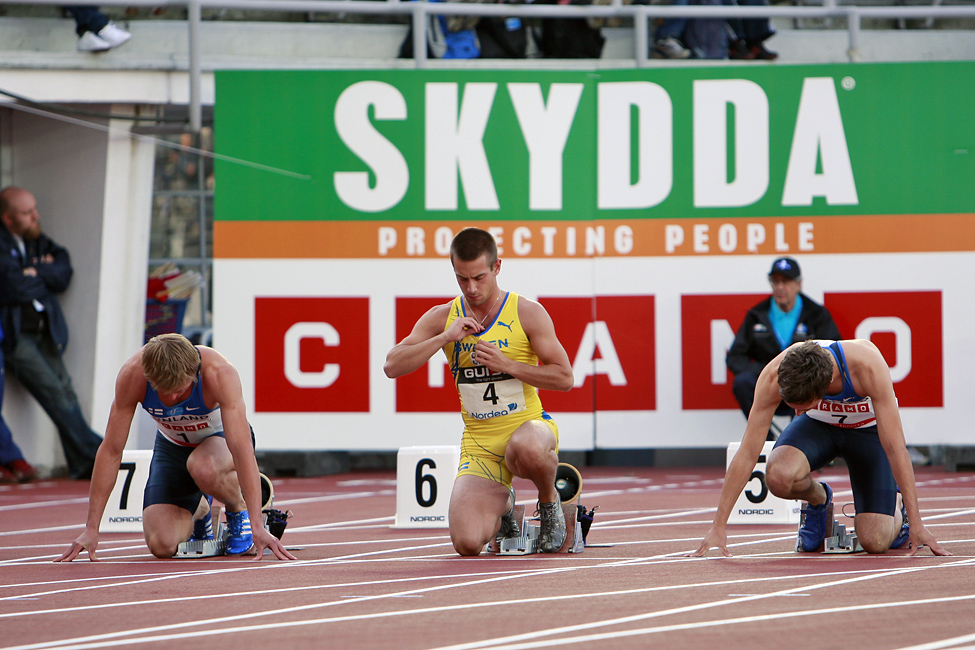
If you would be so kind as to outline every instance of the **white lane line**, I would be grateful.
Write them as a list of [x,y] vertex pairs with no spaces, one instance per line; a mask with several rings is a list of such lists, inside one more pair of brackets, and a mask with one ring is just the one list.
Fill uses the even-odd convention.
[[955,650],[965,650],[973,646],[959,647],[955,647],[959,644],[975,641],[975,633],[963,636],[917,645],[902,648],[899,650],[939,650],[945,648],[955,648]]
[[7,511],[29,509],[52,506],[71,505],[81,503],[87,503],[89,497],[84,497],[46,501],[39,501],[24,503],[20,503],[4,506],[0,506],[0,512]]
[[[686,510],[675,512],[645,515],[639,517],[635,517],[620,519],[615,519],[607,523],[612,525],[616,525],[622,523],[642,521],[670,519],[699,515],[714,512],[714,508],[701,508],[699,509]],[[596,527],[603,523],[594,521],[592,525]],[[684,524],[689,522],[680,522]]]
[[[45,592],[19,594],[0,598],[0,602],[7,600],[14,600],[23,596],[48,596],[75,592],[114,588],[120,586],[148,583],[204,575],[218,574],[252,570],[275,570],[281,568],[291,569],[306,566],[326,565],[332,563],[341,563],[348,559],[360,559],[366,557],[403,551],[422,550],[446,545],[440,544],[424,545],[409,547],[376,551],[320,560],[298,561],[275,563],[257,563],[252,559],[242,559],[237,567],[191,572],[183,572],[142,580],[127,580],[118,583],[73,587]],[[197,560],[184,560],[188,562],[197,562]],[[382,560],[389,561],[389,557]],[[47,556],[49,559],[54,556]],[[226,564],[226,561],[220,563]]]
[[374,491],[347,493],[339,493],[328,495],[303,498],[283,499],[275,499],[275,507],[279,508],[283,505],[290,506],[297,504],[315,503],[342,500],[357,499],[379,496],[384,496],[395,495],[395,490],[379,490]]
[[310,525],[289,529],[289,533],[293,530],[302,532],[328,530],[327,529],[346,527],[358,527],[379,522],[394,520],[394,516],[384,516],[374,518],[354,520],[350,520]]
[[[634,633],[646,634],[661,631],[661,628],[647,628],[643,630],[582,636],[545,641],[536,641],[542,637],[575,633],[677,614],[682,614],[778,597],[791,593],[815,591],[910,573],[961,566],[971,566],[972,560],[963,560],[959,562],[897,569],[869,575],[864,575],[817,584],[791,588],[757,596],[727,599],[702,603],[653,612],[538,631],[506,637],[442,647],[434,650],[476,650],[489,647],[495,650],[518,650],[552,645],[595,641],[628,636]],[[888,602],[861,607],[864,609],[903,605],[903,602],[894,603]],[[828,612],[851,611],[858,607],[847,606],[840,608],[831,608]],[[952,600],[975,599],[975,594],[958,597]],[[691,628],[706,623],[688,624]],[[933,599],[929,602],[945,602],[941,599]],[[683,626],[667,626],[683,630]],[[524,641],[532,641],[527,644],[517,644]],[[798,615],[797,611],[789,615]]]
[[[278,616],[297,612],[365,602],[465,587],[563,572],[571,570],[570,568],[555,567],[550,569],[536,570],[513,576],[501,576],[493,575],[486,578],[454,584],[420,588],[385,594],[284,608],[202,620],[194,622],[186,621],[173,624],[90,636],[7,648],[6,650],[39,650],[43,648],[65,648],[106,647],[110,645],[126,645],[134,642],[143,643],[146,637],[141,637],[135,640],[107,641],[111,639],[135,635],[155,633],[169,630],[231,622],[254,618],[260,616]],[[149,637],[150,640],[169,640],[169,638],[187,638],[212,634],[213,630],[204,630],[163,638]],[[270,628],[279,627],[283,629],[287,625],[277,622],[266,624]],[[248,626],[249,629],[262,629],[266,626]],[[83,645],[90,642],[98,642],[91,646]]]
[[82,523],[69,525],[40,528],[28,529],[12,530],[0,532],[0,536],[29,534],[53,532],[76,529],[84,529],[86,524]]
[[[226,593],[181,597],[181,601],[204,600],[215,598],[240,597],[259,595],[334,589],[347,589],[385,584],[478,577],[503,574],[516,575],[534,570],[493,571],[489,573],[471,573],[425,576],[395,579],[271,589],[243,592],[237,591]],[[814,573],[729,580],[638,588],[586,594],[587,598],[609,597],[695,588],[710,588],[718,586],[733,586],[746,584],[836,576],[837,572],[818,572]],[[121,602],[58,608],[28,612],[13,612],[0,614],[0,618],[69,613],[84,611],[112,609],[172,602],[169,598],[134,601],[129,600]],[[562,596],[549,596],[506,601],[487,605],[529,604],[533,603],[578,598],[574,593]],[[421,612],[417,609],[408,611],[378,614],[358,615],[364,617],[395,615],[413,615]],[[847,575],[877,573],[888,569],[862,569],[842,572]],[[442,611],[438,608],[425,608],[425,611]],[[471,605],[463,604],[455,607],[465,608]],[[349,616],[341,619],[348,620]]]
[[783,613],[749,616],[737,618],[653,627],[624,631],[505,645],[498,645],[495,640],[479,645],[461,645],[438,648],[433,650],[458,650],[462,648],[491,648],[495,650],[525,650],[574,644],[617,640],[621,638],[677,631],[696,630],[701,628],[743,624],[751,624],[799,617],[816,616],[901,607],[912,607],[975,600],[975,594],[961,596],[924,599],[910,601],[878,603],[867,605],[834,607],[815,610],[800,610]]
[[[217,598],[241,597],[336,589],[347,589],[389,584],[438,580],[465,579],[505,574],[514,575],[535,570],[524,569],[440,575],[434,574],[414,577],[328,584],[246,591],[235,591],[217,594],[212,593],[196,596],[182,595],[180,601],[206,600]],[[122,608],[132,606],[141,606],[164,603],[173,603],[170,597],[161,599],[141,600],[135,601],[131,600],[93,605],[86,605],[31,611],[0,613],[0,619],[27,616],[57,614],[85,611]],[[24,597],[10,599],[13,600],[23,599]]]
[[[176,628],[246,619],[264,615],[273,615],[349,603],[356,603],[387,598],[399,598],[442,590],[510,579],[510,576],[480,581],[404,591],[385,595],[364,597],[306,606],[208,620],[197,623],[185,623],[36,644],[12,647],[6,650],[40,650],[46,648],[58,648],[62,650],[85,650],[90,648],[165,642],[218,634],[235,634],[267,629],[280,629],[364,619],[381,618],[396,615],[413,615],[471,608],[470,604],[457,604],[448,606],[410,610],[406,612],[385,612],[283,623],[268,623],[220,629],[201,630],[176,634],[146,636],[122,639],[118,637],[159,632]],[[933,568],[947,567],[952,565],[939,565],[935,567],[915,567],[890,571],[854,572],[847,573],[874,573],[824,584],[803,586],[759,596],[726,600],[625,618],[610,622],[575,626],[532,634],[452,646],[438,650],[465,650],[469,648],[498,647],[497,643],[526,637],[543,636],[649,618],[768,598],[801,591],[810,591],[826,587],[843,585],[879,577],[893,576]],[[584,597],[580,595],[567,595],[558,597],[487,603],[479,606],[498,606],[519,605],[524,603]],[[531,577],[562,571],[555,569],[526,573],[513,578]],[[660,586],[638,590],[627,590],[628,593],[659,590]],[[545,645],[554,645],[567,639],[541,641]],[[941,599],[936,602],[944,602],[966,598],[975,598],[975,595],[951,599]],[[608,638],[627,635],[627,633],[597,635]],[[730,580],[724,584],[738,584],[746,581]],[[775,579],[796,579],[798,576],[782,576]],[[834,611],[850,611],[854,607],[843,607]],[[687,585],[676,585],[675,589],[684,589]],[[819,575],[836,576],[832,572]],[[872,607],[887,606],[886,602]],[[542,647],[539,645],[526,645],[525,647]],[[568,641],[577,642],[577,636]],[[660,627],[650,631],[663,631]],[[510,646],[510,650],[523,646]]]

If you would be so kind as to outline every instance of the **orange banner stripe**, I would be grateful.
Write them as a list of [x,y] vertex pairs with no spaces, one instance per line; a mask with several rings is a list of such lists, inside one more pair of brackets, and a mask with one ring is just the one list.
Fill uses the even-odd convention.
[[473,225],[496,232],[503,255],[511,257],[567,259],[593,257],[655,257],[709,255],[952,252],[975,251],[975,213],[952,214],[843,216],[712,219],[642,219],[589,222],[565,221],[473,221],[469,222],[403,221],[217,221],[214,225],[214,257],[227,259],[444,258],[451,235],[462,228]]

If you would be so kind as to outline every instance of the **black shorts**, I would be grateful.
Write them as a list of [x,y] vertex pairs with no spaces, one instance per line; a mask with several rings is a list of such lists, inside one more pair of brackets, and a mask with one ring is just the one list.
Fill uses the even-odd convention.
[[791,421],[777,441],[775,447],[785,445],[797,448],[806,456],[811,470],[818,470],[839,456],[848,466],[856,513],[867,512],[894,516],[897,488],[887,456],[880,442],[877,427],[873,426],[856,429],[841,428],[812,418],[804,414]]
[[[155,439],[149,474],[144,493],[143,508],[157,504],[169,504],[181,507],[193,513],[197,510],[203,493],[187,469],[187,461],[190,455],[196,448],[179,446],[167,440],[158,430]],[[253,429],[251,428],[252,445],[255,441]],[[223,439],[224,433],[215,434]]]

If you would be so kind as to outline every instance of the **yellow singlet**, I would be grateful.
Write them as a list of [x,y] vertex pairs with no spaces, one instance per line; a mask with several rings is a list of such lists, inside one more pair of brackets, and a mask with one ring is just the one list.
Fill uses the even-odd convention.
[[[476,343],[481,339],[494,344],[510,359],[536,366],[538,359],[523,329],[518,316],[519,295],[508,292],[504,298],[500,311],[484,331],[443,347],[459,394],[465,427],[461,447],[461,458],[458,475],[474,474],[510,485],[512,475],[504,463],[504,454],[509,438],[519,426],[528,420],[542,420],[550,427],[558,442],[558,427],[543,409],[536,388],[504,373],[493,373],[470,357]],[[469,315],[462,297],[458,296],[453,302],[445,325],[445,329],[457,318]]]

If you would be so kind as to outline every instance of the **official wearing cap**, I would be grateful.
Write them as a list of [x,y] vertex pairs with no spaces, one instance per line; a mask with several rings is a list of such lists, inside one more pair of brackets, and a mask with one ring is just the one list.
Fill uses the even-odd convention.
[[[810,339],[841,340],[842,336],[827,309],[802,293],[802,277],[799,263],[791,257],[780,257],[773,262],[767,276],[773,293],[749,310],[726,357],[727,366],[734,376],[733,392],[745,416],[750,412],[758,377],[765,365],[791,344]],[[791,414],[790,408],[782,402],[776,414]]]

